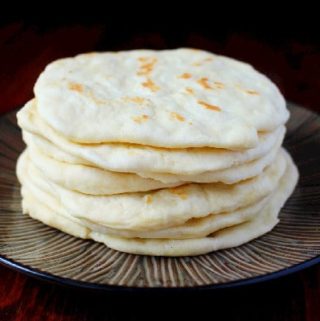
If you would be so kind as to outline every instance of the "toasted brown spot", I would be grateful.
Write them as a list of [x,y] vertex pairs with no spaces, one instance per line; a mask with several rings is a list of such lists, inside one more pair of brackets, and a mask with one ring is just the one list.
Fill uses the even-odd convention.
[[142,83],[142,87],[143,86],[149,89],[154,92],[158,91],[161,88],[155,84],[152,80],[148,78],[145,82]]
[[173,112],[171,112],[171,117],[177,120],[182,122],[185,121],[185,118],[181,115],[177,113]]
[[205,63],[208,62],[212,61],[213,59],[212,57],[208,57],[200,61],[196,62],[195,62],[191,65],[196,66],[200,66]]
[[171,188],[167,190],[172,194],[176,195],[182,199],[187,199],[188,197],[188,195],[185,189],[180,187],[176,187],[178,188]]
[[146,198],[146,202],[147,204],[151,204],[153,201],[153,199],[151,195],[147,195]]
[[153,57],[141,57],[137,59],[141,62],[140,69],[137,74],[140,75],[149,75],[152,71],[156,62],[157,62],[157,59]]
[[253,90],[245,90],[245,92],[251,95],[259,95],[259,93],[257,91]]
[[215,88],[222,89],[226,86],[222,83],[217,81],[214,81]]
[[190,94],[194,94],[194,90],[192,88],[188,87],[184,89]]
[[184,73],[179,76],[177,77],[183,79],[188,79],[192,77],[193,76],[189,73]]
[[208,62],[212,61],[213,59],[212,57],[208,57],[204,59],[203,59],[200,61],[192,63],[193,66],[200,66],[205,63]]
[[84,91],[83,85],[82,85],[78,83],[69,83],[69,88],[70,90],[80,92],[80,93]]
[[125,97],[125,100],[128,101],[133,102],[138,104],[142,104],[147,100],[142,97],[137,96],[135,97]]
[[221,108],[217,106],[213,105],[210,104],[200,100],[198,100],[198,103],[204,107],[205,108],[209,110],[218,111],[220,112],[221,110]]
[[147,65],[143,65],[143,68],[142,66],[140,72],[139,70],[137,74],[141,76],[143,75],[147,75],[151,73],[153,68],[153,65],[151,64],[145,64]]
[[142,115],[133,117],[133,119],[135,122],[140,124],[146,122],[149,118],[149,116],[144,114]]
[[235,87],[239,90],[250,95],[259,95],[259,91],[258,93],[256,90],[251,90],[242,88],[239,84],[236,84]]
[[213,88],[209,85],[208,80],[208,78],[204,77],[202,78],[197,81],[203,88],[207,89],[211,89]]
[[86,93],[90,99],[94,101],[97,105],[103,105],[108,103],[108,101],[104,99],[97,98],[92,91],[93,90],[88,90]]
[[140,57],[137,59],[141,62],[145,62],[149,60],[150,59],[152,58],[150,57]]

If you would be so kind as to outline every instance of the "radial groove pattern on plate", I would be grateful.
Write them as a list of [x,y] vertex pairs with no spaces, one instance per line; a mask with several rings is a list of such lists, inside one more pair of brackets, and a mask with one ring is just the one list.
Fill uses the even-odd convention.
[[81,281],[101,286],[116,285],[135,287],[190,287],[202,285],[214,285],[243,280],[281,270],[314,258],[320,256],[320,118],[316,114],[294,105],[289,105],[292,115],[288,127],[285,145],[292,155],[299,168],[301,177],[299,184],[291,198],[287,202],[280,215],[281,221],[271,233],[240,247],[191,258],[172,258],[135,256],[114,251],[101,244],[74,238],[31,219],[21,213],[21,201],[19,185],[15,175],[15,162],[24,147],[19,130],[16,125],[15,115],[12,113],[0,119],[0,255],[3,262],[9,259],[33,269],[76,281]]

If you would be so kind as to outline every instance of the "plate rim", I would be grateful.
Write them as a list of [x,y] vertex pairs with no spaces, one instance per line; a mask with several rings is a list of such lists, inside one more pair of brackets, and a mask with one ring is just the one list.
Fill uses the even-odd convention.
[[76,289],[89,290],[104,292],[150,292],[156,291],[157,292],[164,291],[177,292],[181,291],[185,292],[214,290],[236,288],[243,286],[253,285],[281,278],[282,277],[299,272],[320,263],[320,254],[314,257],[304,261],[276,271],[248,278],[222,283],[203,285],[197,285],[186,287],[140,287],[104,284],[82,281],[56,275],[30,266],[16,261],[0,254],[0,264],[11,269],[36,279],[47,282]]

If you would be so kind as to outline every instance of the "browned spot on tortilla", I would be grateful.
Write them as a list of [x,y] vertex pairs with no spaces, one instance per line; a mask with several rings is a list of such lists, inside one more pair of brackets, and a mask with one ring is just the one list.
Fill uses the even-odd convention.
[[208,58],[203,59],[199,61],[194,62],[192,65],[193,66],[200,66],[207,62],[212,61],[213,59],[212,57],[208,57]]
[[258,94],[260,93],[255,90],[246,89],[242,88],[239,84],[236,84],[235,87],[239,90],[250,95],[260,95]]
[[142,87],[143,86],[149,89],[154,92],[158,91],[161,88],[155,84],[149,77],[145,82],[142,83]]
[[190,94],[194,94],[194,90],[192,88],[188,87],[184,89]]
[[141,62],[145,62],[147,61],[152,57],[140,57],[137,59]]
[[92,91],[93,90],[88,90],[86,93],[90,99],[94,101],[97,105],[103,105],[108,103],[109,102],[105,99],[101,99],[96,97]]
[[151,195],[147,195],[146,198],[146,202],[147,204],[151,204],[153,201],[153,199]]
[[197,81],[199,85],[200,84],[203,88],[207,89],[211,89],[214,88],[210,86],[208,80],[208,78],[204,77],[202,78]]
[[146,101],[145,98],[137,96],[133,97],[125,97],[124,100],[126,101],[133,102],[138,104],[142,104]]
[[253,90],[245,90],[245,92],[251,95],[259,95],[259,93],[257,91]]
[[200,66],[205,63],[208,62],[212,61],[214,59],[211,57],[207,57],[207,58],[201,60],[201,61],[195,62],[191,65],[195,66]]
[[83,92],[84,88],[82,87],[84,86],[78,83],[69,83],[69,86],[68,86],[70,90],[80,92],[80,93]]
[[185,117],[184,117],[181,115],[177,113],[173,112],[171,112],[171,117],[181,122],[184,122],[185,121]]
[[184,189],[186,188],[177,187],[175,188],[169,188],[168,191],[172,194],[176,195],[182,199],[184,199],[184,200],[188,198],[188,195],[186,190]]
[[204,107],[205,108],[209,110],[215,111],[219,111],[220,113],[221,109],[221,108],[217,106],[213,105],[210,104],[200,100],[198,100],[198,103]]
[[144,114],[142,115],[133,117],[133,120],[138,123],[140,124],[147,121],[149,118],[149,116]]
[[226,86],[222,83],[217,81],[214,81],[215,88],[222,89]]
[[183,79],[188,79],[192,77],[193,76],[189,73],[184,73],[180,75],[177,77]]
[[141,57],[137,59],[141,62],[140,69],[140,70],[136,73],[141,76],[144,75],[149,75],[152,71],[156,62],[157,62],[157,59],[153,57]]

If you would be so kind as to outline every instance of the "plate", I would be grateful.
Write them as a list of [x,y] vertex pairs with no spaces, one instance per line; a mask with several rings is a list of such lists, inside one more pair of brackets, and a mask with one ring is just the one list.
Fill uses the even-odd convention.
[[242,246],[195,257],[172,258],[141,256],[122,253],[108,248],[104,245],[90,241],[78,239],[46,226],[22,214],[20,188],[15,175],[15,162],[25,145],[21,140],[21,133],[16,124],[15,112],[0,118],[0,262],[15,269],[35,277],[68,285],[101,290],[164,289],[192,289],[196,288],[207,289],[233,287],[279,277],[303,269],[320,261],[320,116],[294,104],[288,104],[291,112],[291,117],[284,145],[289,150],[298,166],[301,177],[297,188],[280,213],[280,223],[269,233]]

